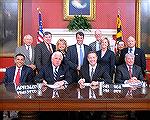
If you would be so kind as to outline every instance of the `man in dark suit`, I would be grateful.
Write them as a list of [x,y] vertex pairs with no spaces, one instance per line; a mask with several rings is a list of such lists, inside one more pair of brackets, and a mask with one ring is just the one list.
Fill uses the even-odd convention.
[[142,72],[141,67],[134,64],[135,56],[133,53],[127,53],[125,56],[125,64],[123,64],[117,67],[116,74],[116,79],[115,83],[127,83],[131,84],[134,83],[132,84],[136,83],[140,83],[140,81],[144,80],[144,78]]
[[14,59],[14,61],[16,65],[17,66],[13,66],[6,69],[5,78],[4,76],[4,81],[5,85],[14,84],[16,86],[20,84],[33,83],[33,78],[34,74],[32,69],[30,68],[32,67],[29,67],[25,65],[24,66],[25,60],[25,56],[22,54],[17,54]]
[[95,32],[95,35],[96,41],[93,42],[89,44],[90,50],[95,51],[99,51],[101,49],[101,45],[100,45],[103,37],[102,34],[102,33],[98,28]]
[[89,64],[84,65],[81,67],[80,74],[80,78],[79,82],[78,80],[79,84],[83,84],[84,82],[94,84],[92,85],[97,85],[98,83],[99,82],[104,81],[106,83],[112,83],[112,81],[108,71],[107,71],[105,66],[98,64],[97,61],[98,58],[95,52],[92,51],[88,53],[88,57],[87,57]]
[[53,53],[51,59],[51,64],[47,64],[47,65],[42,67],[39,73],[35,78],[37,82],[40,82],[41,79],[43,79],[43,82],[46,84],[57,84],[61,86],[65,84],[70,84],[72,80],[71,75],[69,71],[69,68],[66,66],[62,64],[61,65],[63,58],[63,56],[61,52],[57,51]]
[[35,58],[34,60],[34,55],[35,51],[34,53],[34,47],[32,45],[33,41],[33,37],[32,36],[28,34],[29,35],[25,35],[23,39],[24,45],[20,46],[22,47],[17,47],[15,51],[15,55],[19,54],[20,53],[24,55],[25,57],[25,65],[29,66],[30,67],[34,70],[36,69],[36,66],[34,65],[35,61],[34,63]]
[[52,34],[49,32],[44,32],[44,36],[43,37],[44,41],[39,44],[36,45],[35,50],[35,62],[36,66],[38,69],[39,70],[45,65],[51,61],[51,57],[52,53],[56,50],[56,46],[53,44],[51,44]]
[[73,81],[77,83],[78,79],[78,73],[80,70],[80,68],[82,65],[87,63],[87,55],[89,51],[89,46],[88,46],[84,44],[83,43],[84,37],[84,33],[82,32],[77,32],[76,34],[76,38],[77,42],[76,44],[68,47],[66,58],[67,58],[69,67],[70,67],[70,72],[72,76]]
[[125,54],[128,53],[133,53],[135,55],[135,59],[134,64],[135,64],[141,67],[143,75],[145,75],[145,72],[144,72],[146,69],[146,61],[144,51],[142,49],[135,47],[136,42],[135,39],[135,37],[134,39],[131,35],[127,40],[127,48],[123,48],[125,49],[121,50],[120,59],[120,64],[119,65],[123,64],[124,62],[125,64],[124,57],[125,59]]

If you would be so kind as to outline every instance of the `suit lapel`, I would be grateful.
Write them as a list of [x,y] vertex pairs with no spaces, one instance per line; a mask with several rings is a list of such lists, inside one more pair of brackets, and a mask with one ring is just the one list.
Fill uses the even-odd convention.
[[33,64],[34,62],[34,47],[30,47],[32,48],[32,59],[31,60]]
[[132,73],[132,77],[135,76],[136,76],[136,70],[134,65],[133,64]]
[[74,59],[75,57],[78,65],[78,57],[77,48],[75,44],[73,47],[74,52],[72,53],[75,55]]
[[26,57],[27,58],[29,59],[29,55],[28,51],[25,46],[22,46],[22,47],[24,54]]
[[88,64],[86,68],[85,66],[86,70],[85,68],[85,73],[86,75],[84,76],[87,76],[87,80],[90,80],[86,82],[91,82],[91,80],[89,70],[89,66]]
[[123,70],[124,74],[127,75],[127,76],[130,80],[130,77],[128,69],[126,65],[124,63],[124,69],[126,70]]
[[27,77],[25,74],[25,72],[27,72],[25,68],[25,66],[23,66],[21,72],[21,76],[20,83],[24,83],[25,81],[25,79],[23,78]]

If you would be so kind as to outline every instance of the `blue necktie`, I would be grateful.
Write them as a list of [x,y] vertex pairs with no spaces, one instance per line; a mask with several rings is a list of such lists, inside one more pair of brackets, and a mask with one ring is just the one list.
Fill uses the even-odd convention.
[[84,65],[83,64],[83,53],[81,45],[80,46],[80,66]]

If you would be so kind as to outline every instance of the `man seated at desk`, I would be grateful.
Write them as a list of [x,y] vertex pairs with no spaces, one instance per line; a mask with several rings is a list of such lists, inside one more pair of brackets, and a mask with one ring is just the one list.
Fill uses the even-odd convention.
[[141,67],[134,64],[135,56],[133,53],[127,53],[125,56],[125,64],[123,64],[117,67],[116,74],[116,83],[123,83],[127,84],[126,83],[130,84],[141,83],[142,79],[143,81],[144,79],[142,72]]
[[17,86],[21,84],[25,84],[28,83],[30,84],[34,82],[33,79],[34,81],[33,76],[34,78],[34,73],[31,67],[29,67],[23,64],[25,64],[25,57],[24,55],[19,53],[20,54],[16,54],[14,59],[15,65],[15,66],[10,67],[6,69],[5,77],[4,78],[4,82],[6,86],[8,84],[9,85],[11,84]]
[[71,77],[68,67],[62,64],[61,65],[63,58],[63,56],[61,52],[57,51],[53,53],[51,59],[51,61],[52,63],[45,65],[47,66],[42,67],[39,73],[36,77],[37,78],[35,78],[37,82],[40,82],[41,79],[43,79],[43,83],[46,84],[52,84],[60,86],[62,86],[62,85],[71,83],[72,80]]
[[87,64],[81,67],[80,74],[80,81],[79,79],[78,83],[83,85],[85,83],[91,83],[93,85],[98,85],[98,82],[104,81],[106,83],[112,83],[112,82],[111,78],[109,74],[105,68],[105,66],[98,64],[97,61],[98,58],[95,52],[91,51],[88,54],[87,58],[89,63],[90,64]]

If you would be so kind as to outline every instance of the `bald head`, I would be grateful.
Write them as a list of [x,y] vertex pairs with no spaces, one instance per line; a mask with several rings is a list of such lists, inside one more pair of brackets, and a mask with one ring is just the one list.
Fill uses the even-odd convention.
[[102,35],[102,33],[98,28],[95,32],[95,37],[97,41],[101,41]]
[[135,46],[136,42],[134,37],[130,36],[127,40],[127,45],[129,48],[133,48]]

